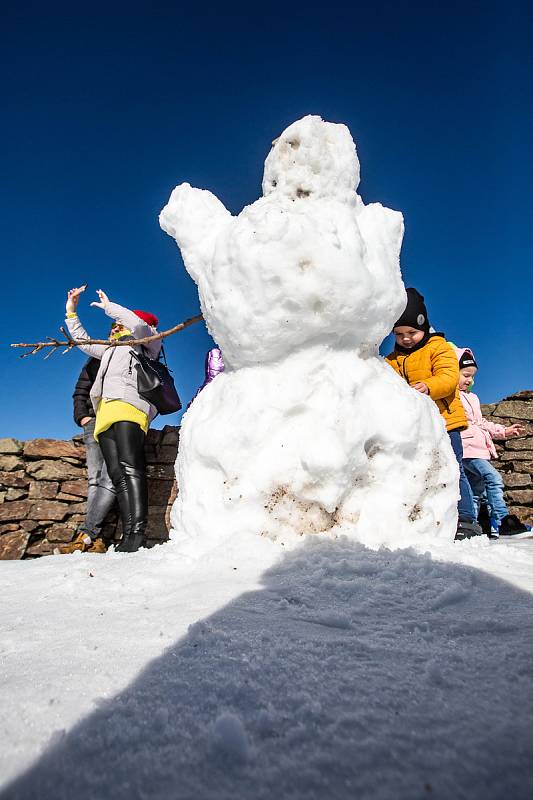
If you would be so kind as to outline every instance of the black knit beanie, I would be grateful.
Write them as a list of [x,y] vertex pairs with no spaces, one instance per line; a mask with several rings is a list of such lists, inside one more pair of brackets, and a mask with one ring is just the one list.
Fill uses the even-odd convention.
[[477,368],[478,366],[473,353],[470,349],[466,348],[461,356],[459,360],[459,368],[461,369],[469,367],[473,367]]
[[406,289],[407,297],[407,305],[403,313],[394,325],[394,328],[402,326],[409,327],[422,331],[427,334],[430,328],[426,307],[424,302],[424,298],[416,289],[411,287]]

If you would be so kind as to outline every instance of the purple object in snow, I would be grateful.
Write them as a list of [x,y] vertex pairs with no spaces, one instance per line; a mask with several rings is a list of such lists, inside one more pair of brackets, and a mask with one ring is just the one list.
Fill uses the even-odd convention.
[[198,395],[218,374],[224,371],[224,364],[221,352],[219,348],[213,348],[207,352],[205,360],[205,380],[189,403],[187,408],[187,410]]
[[221,352],[219,348],[213,348],[206,353],[205,366],[205,379],[200,391],[220,373],[224,371],[224,364]]

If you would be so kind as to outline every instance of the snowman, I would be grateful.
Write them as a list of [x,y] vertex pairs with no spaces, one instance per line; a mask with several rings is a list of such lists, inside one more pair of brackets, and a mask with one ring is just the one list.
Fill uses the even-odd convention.
[[291,125],[275,140],[264,165],[263,196],[234,217],[212,193],[183,184],[176,187],[160,216],[161,227],[178,242],[186,269],[198,286],[201,308],[209,331],[223,354],[226,369],[201,392],[183,418],[177,467],[179,494],[170,516],[174,537],[212,547],[235,535],[262,536],[285,544],[307,534],[351,536],[371,546],[407,544],[422,535],[439,534],[452,540],[455,532],[458,470],[442,420],[433,401],[410,388],[378,355],[378,347],[406,306],[406,296],[398,263],[403,234],[403,216],[375,202],[366,206],[358,195],[359,163],[355,146],[347,126],[325,122],[319,116],[307,116]]

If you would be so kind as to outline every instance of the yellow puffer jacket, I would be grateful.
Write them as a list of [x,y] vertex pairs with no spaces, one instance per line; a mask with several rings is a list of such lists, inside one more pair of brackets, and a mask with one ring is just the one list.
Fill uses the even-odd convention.
[[393,369],[411,385],[421,381],[428,386],[430,396],[436,403],[440,412],[444,419],[447,431],[462,429],[467,427],[466,415],[460,398],[458,386],[459,376],[459,366],[457,357],[453,348],[440,334],[433,334],[427,343],[420,349],[405,353],[394,350],[386,359]]

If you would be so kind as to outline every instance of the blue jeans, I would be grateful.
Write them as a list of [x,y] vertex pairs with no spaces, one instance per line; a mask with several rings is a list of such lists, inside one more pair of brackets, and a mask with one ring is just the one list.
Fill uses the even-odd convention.
[[488,460],[475,458],[477,459],[463,459],[465,471],[473,492],[475,508],[478,512],[481,499],[486,496],[490,517],[494,519],[499,523],[509,512],[505,502],[503,493],[504,485],[501,476]]
[[459,483],[460,496],[458,504],[458,509],[459,519],[465,521],[476,521],[477,517],[472,490],[469,482],[466,476],[463,464],[463,451],[461,435],[459,430],[454,430],[448,432],[453,450],[458,463],[460,472]]

